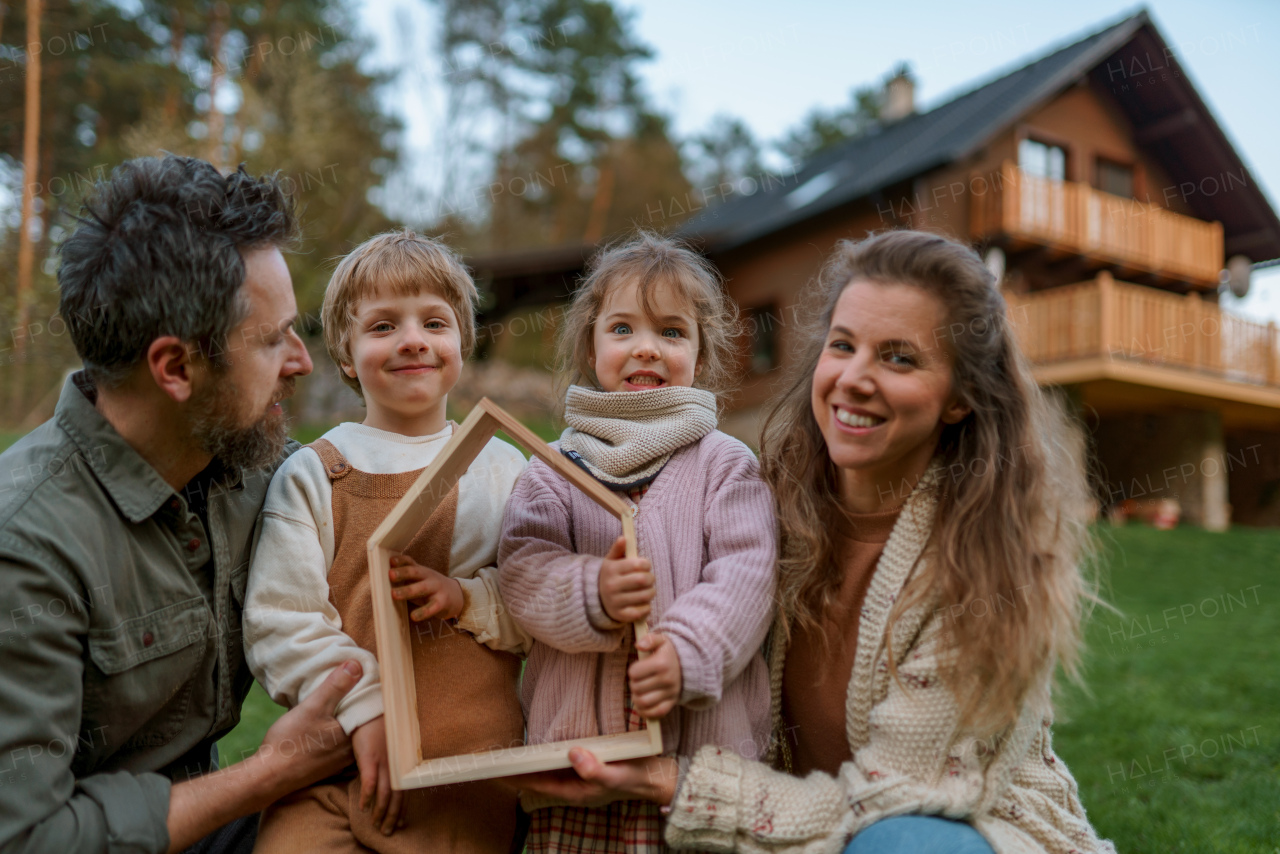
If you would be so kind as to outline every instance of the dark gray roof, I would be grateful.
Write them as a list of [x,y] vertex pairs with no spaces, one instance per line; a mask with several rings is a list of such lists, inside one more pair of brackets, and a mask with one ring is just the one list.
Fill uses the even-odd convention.
[[967,156],[1039,104],[1077,80],[1131,39],[1137,30],[1151,21],[1144,9],[1097,32],[925,112],[873,130],[814,156],[795,174],[751,196],[741,196],[704,210],[681,226],[680,235],[702,242],[710,252],[727,250],[868,195],[926,171]]

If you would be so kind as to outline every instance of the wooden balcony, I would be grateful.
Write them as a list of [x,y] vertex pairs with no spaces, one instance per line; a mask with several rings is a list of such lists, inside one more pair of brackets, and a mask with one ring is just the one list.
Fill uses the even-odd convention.
[[1081,183],[1059,181],[1028,175],[1006,160],[986,193],[972,194],[971,233],[976,240],[1004,236],[1016,245],[1042,245],[1061,255],[1079,255],[1100,266],[1113,265],[1123,274],[1143,273],[1206,287],[1217,285],[1224,260],[1222,224],[1206,222],[1172,212],[1160,206],[1108,194]]
[[1071,384],[1105,379],[1187,393],[1196,396],[1280,409],[1280,336],[1275,323],[1261,323],[1235,315],[1193,293],[1181,296],[1148,287],[1115,281],[1105,270],[1094,280],[1027,294],[1005,293],[1010,315],[1024,352],[1033,363],[1041,383]]

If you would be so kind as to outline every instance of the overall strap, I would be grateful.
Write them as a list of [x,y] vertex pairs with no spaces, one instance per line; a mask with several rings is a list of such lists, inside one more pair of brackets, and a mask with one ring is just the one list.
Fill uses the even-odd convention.
[[353,469],[342,453],[327,439],[321,438],[303,447],[311,448],[319,457],[330,480],[336,481],[347,475]]

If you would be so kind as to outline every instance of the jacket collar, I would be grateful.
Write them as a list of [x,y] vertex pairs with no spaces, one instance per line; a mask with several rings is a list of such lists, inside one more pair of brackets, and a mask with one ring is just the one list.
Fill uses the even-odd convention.
[[[55,421],[76,445],[80,455],[126,518],[135,523],[145,520],[176,495],[175,491],[159,474],[115,429],[95,407],[96,389],[82,370],[70,375],[65,382],[55,410]],[[240,470],[226,467],[216,459],[212,464],[214,481],[222,481],[229,489],[239,485],[242,478]]]

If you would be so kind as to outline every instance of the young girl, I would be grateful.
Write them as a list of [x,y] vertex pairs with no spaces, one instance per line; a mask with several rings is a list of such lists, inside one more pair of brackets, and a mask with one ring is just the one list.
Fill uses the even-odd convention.
[[1082,464],[1083,438],[1052,397],[1039,389],[1014,337],[996,283],[974,251],[937,235],[901,230],[838,246],[818,280],[816,325],[800,344],[792,382],[767,420],[761,453],[763,475],[774,490],[780,524],[780,611],[768,648],[777,748],[762,763],[732,751],[702,749],[685,769],[665,757],[603,766],[584,751],[575,751],[577,782],[547,777],[525,781],[525,790],[598,802],[639,795],[673,807],[665,839],[677,849],[787,852],[984,852],[1115,852],[1090,826],[1071,775],[1053,749],[1051,682],[1056,665],[1074,673],[1082,614],[1091,597],[1079,567],[1088,554],[1087,509],[1091,498]]
[[[535,640],[521,684],[531,744],[639,730],[645,717],[662,717],[665,750],[684,757],[709,744],[754,757],[764,754],[769,730],[769,690],[765,663],[759,651],[773,612],[775,541],[772,499],[749,449],[717,430],[715,394],[732,356],[736,317],[713,270],[697,254],[671,241],[647,234],[596,257],[565,318],[559,345],[569,387],[559,451],[634,504],[640,558],[625,559],[618,521],[539,461],[533,461],[508,501],[499,553],[499,588],[513,616]],[[646,852],[662,850],[662,822],[657,804],[632,799],[597,808],[553,806],[533,810],[528,851]],[[648,616],[652,633],[639,646],[648,656],[639,661],[628,623]]]

